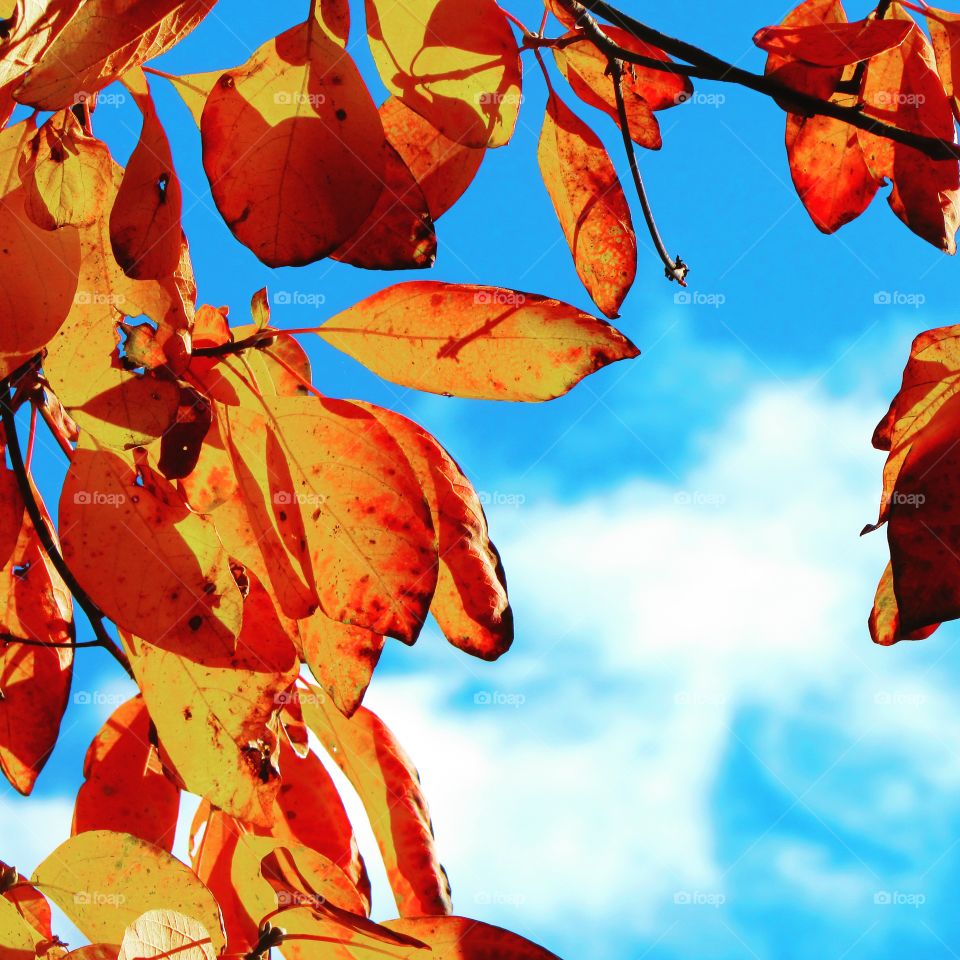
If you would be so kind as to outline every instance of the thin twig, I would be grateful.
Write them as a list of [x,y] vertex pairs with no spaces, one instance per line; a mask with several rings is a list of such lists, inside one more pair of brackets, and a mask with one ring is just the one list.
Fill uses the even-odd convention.
[[99,640],[83,641],[75,641],[61,642],[37,640],[18,636],[4,632],[0,632],[0,642],[30,646],[56,648],[75,648],[97,647],[101,646]]
[[830,117],[883,138],[915,148],[933,159],[960,159],[960,145],[952,141],[916,133],[888,124],[865,113],[860,106],[845,106],[795,90],[772,75],[756,74],[738,67],[694,45],[663,33],[600,0],[560,0],[574,16],[580,17],[588,10],[626,31],[635,37],[687,62],[693,68],[681,68],[668,61],[653,61],[614,44],[604,45],[604,52],[629,63],[637,63],[652,69],[720,82],[736,84],[789,104],[792,112],[810,116],[819,115]]
[[667,278],[675,281],[682,287],[686,287],[686,278],[689,268],[679,255],[674,259],[668,253],[657,226],[638,164],[635,146],[630,133],[629,119],[626,110],[622,87],[623,66],[619,60],[612,60],[609,65],[613,82],[620,129],[632,176],[650,236],[658,254],[664,265],[664,271]]
[[9,380],[3,380],[0,398],[3,424],[11,463],[25,507],[39,539],[49,559],[87,617],[95,634],[96,644],[107,650],[132,678],[133,674],[129,661],[122,649],[112,640],[106,631],[103,614],[78,583],[63,558],[38,504],[31,479],[26,470],[17,432]]
[[280,331],[268,330],[260,330],[246,338],[238,341],[230,341],[217,346],[194,348],[190,354],[195,357],[217,358],[241,353],[249,349],[261,349],[270,346]]

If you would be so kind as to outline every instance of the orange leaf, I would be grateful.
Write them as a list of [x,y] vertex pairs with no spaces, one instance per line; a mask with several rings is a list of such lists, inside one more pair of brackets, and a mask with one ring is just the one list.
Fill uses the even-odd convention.
[[16,869],[0,861],[0,895],[14,906],[23,919],[45,940],[52,941],[54,936],[51,927],[52,916],[49,903]]
[[615,169],[598,136],[551,91],[548,101],[539,143],[538,156],[541,173],[573,257],[577,272],[594,301],[606,316],[615,317],[635,278],[637,262],[637,252],[630,211]]
[[875,643],[885,646],[889,646],[903,640],[919,640],[927,638],[936,630],[939,624],[933,624],[910,633],[902,633],[899,610],[894,591],[892,565],[888,563],[877,589],[875,600],[869,619],[869,626],[872,639]]
[[[898,47],[869,60],[864,79],[863,96],[865,114],[906,130],[955,142],[955,129],[951,105],[936,71],[931,44],[899,3],[892,3],[888,16],[909,22],[908,38]],[[950,254],[956,251],[955,236],[960,220],[960,165],[957,160],[934,160],[915,148],[893,142],[864,131],[858,132],[868,165],[875,176],[891,178],[894,186],[887,200],[895,213],[914,233]]]
[[172,851],[180,802],[180,789],[161,772],[152,741],[151,723],[142,697],[136,696],[117,707],[91,744],[84,763],[84,782],[77,795],[72,828],[73,835],[91,830],[108,829],[129,833],[168,851]]
[[293,645],[264,588],[250,577],[250,591],[244,602],[243,627],[232,656],[200,648],[193,657],[181,655],[131,636],[124,636],[135,675],[160,740],[161,754],[189,791],[203,796],[227,812],[253,823],[269,823],[280,782],[276,766],[279,749],[279,711],[297,674],[298,663]]
[[902,21],[867,19],[854,22],[828,22],[799,26],[764,27],[754,35],[754,43],[762,49],[780,56],[826,67],[844,66],[868,59],[900,45],[909,33],[910,25]]
[[437,858],[427,805],[420,788],[418,775],[412,763],[384,723],[362,706],[351,719],[344,718],[335,708],[326,705],[321,694],[302,698],[305,719],[360,795],[375,834],[399,911],[403,916],[425,916],[451,913],[449,882]]
[[223,74],[208,96],[201,120],[203,160],[215,203],[235,236],[269,266],[302,265],[328,255],[354,236],[373,209],[383,189],[383,133],[377,110],[351,57],[312,19],[261,45],[246,64]]
[[[234,646],[242,618],[241,598],[215,528],[209,520],[189,511],[169,482],[141,462],[137,468],[128,458],[92,444],[83,436],[65,479],[60,504],[60,527],[64,531],[63,556],[84,590],[121,629],[135,632],[163,648],[230,652]],[[150,590],[143,591],[144,577],[149,577]]]
[[926,23],[930,33],[939,75],[947,95],[951,100],[955,116],[960,118],[960,14],[929,7]]
[[299,650],[302,659],[324,691],[329,695],[338,709],[347,716],[352,716],[362,702],[386,640],[382,635],[362,627],[337,621],[319,611],[311,616],[299,621]]
[[179,262],[182,242],[181,216],[182,204],[181,188],[174,167],[169,143],[156,111],[143,71],[136,71],[125,79],[125,84],[133,95],[143,115],[143,122],[139,140],[129,160],[110,215],[110,236],[112,249],[118,263],[128,277],[141,280],[162,279],[173,274]]
[[[55,744],[68,700],[74,652],[68,645],[73,638],[72,601],[69,592],[47,557],[29,517],[25,513],[12,470],[0,469],[0,491],[5,502],[2,538],[4,549],[0,574],[0,691],[0,768],[13,786],[21,793],[29,795]],[[19,523],[12,543],[9,537],[12,521]],[[58,648],[35,645],[42,642],[66,645]],[[34,642],[29,644],[15,642],[18,637]]]
[[467,4],[452,0],[409,0],[403,4],[391,0],[366,0],[367,27],[371,50],[382,81],[389,91],[450,139],[470,147],[498,147],[509,141],[515,125],[521,100],[521,66],[517,44],[506,19],[494,0],[475,0]]
[[21,171],[26,191],[26,212],[32,221],[46,231],[65,226],[89,226],[102,214],[112,185],[112,163],[108,149],[103,142],[86,134],[71,111],[64,111],[44,124],[30,142],[21,161]]
[[423,192],[431,218],[434,222],[456,202],[474,179],[485,153],[485,149],[468,147],[448,138],[396,96],[390,96],[380,108],[380,116],[387,139],[400,155]]
[[401,447],[414,470],[432,512],[434,526],[438,533],[440,566],[437,590],[431,604],[431,611],[448,640],[456,647],[486,660],[495,660],[509,649],[513,639],[513,616],[507,596],[505,576],[498,552],[489,538],[485,513],[475,490],[455,462],[436,440],[415,423],[392,411],[364,404],[388,428]]
[[[419,634],[436,584],[436,543],[429,515],[410,467],[390,435],[370,414],[349,402],[332,399],[263,397],[261,415],[255,417],[241,408],[228,408],[229,442],[251,517],[273,558],[267,558],[271,581],[278,593],[285,590],[275,565],[286,553],[327,616],[407,641]],[[284,608],[288,616],[306,616],[314,611],[298,612],[291,605]]]
[[[461,917],[448,916],[401,919],[388,921],[385,925],[391,931],[413,937],[425,943],[430,947],[432,960],[486,960],[493,957],[515,960],[560,960],[554,954],[526,939],[503,929],[474,920]],[[411,960],[419,954],[413,949],[394,953],[405,960]]]
[[385,379],[412,388],[445,395],[516,401],[544,401],[563,395],[586,376],[613,362],[639,355],[634,345],[610,325],[557,300],[500,288],[429,281],[413,281],[386,288],[337,315],[316,330],[321,337]]
[[15,99],[43,110],[60,109],[99,90],[146,60],[162,54],[193,29],[209,12],[216,0],[85,0],[71,19],[59,28],[39,63],[32,67],[15,91]]
[[422,190],[398,151],[384,140],[384,185],[377,203],[357,232],[348,241],[330,254],[332,259],[368,269],[419,269],[432,267],[436,257],[437,240],[433,225]]

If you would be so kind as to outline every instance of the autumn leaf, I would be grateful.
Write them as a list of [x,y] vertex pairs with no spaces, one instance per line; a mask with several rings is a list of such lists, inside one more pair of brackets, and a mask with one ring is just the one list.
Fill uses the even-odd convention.
[[179,960],[214,960],[215,956],[212,939],[205,927],[197,921],[174,910],[166,909],[148,910],[135,920],[124,932],[118,960],[147,960],[175,957]]
[[103,142],[85,133],[71,111],[65,111],[50,118],[30,140],[20,161],[21,173],[26,193],[25,209],[32,222],[46,231],[66,226],[90,226],[102,213],[112,180],[112,162],[108,148]]
[[639,355],[634,345],[610,325],[561,302],[536,295],[492,287],[425,281],[414,281],[389,287],[331,318],[316,330],[323,339],[360,362],[385,379],[407,387],[444,395],[515,401],[544,401],[563,395],[587,375],[615,361]]
[[[623,74],[622,89],[631,138],[639,145],[648,149],[658,149],[663,145],[659,125],[653,112],[679,105],[690,99],[694,89],[689,79],[681,74],[656,70],[629,63]],[[607,56],[589,39],[567,43],[575,34],[566,34],[562,45],[553,49],[555,61],[574,92],[583,102],[606,113],[619,125],[620,119]],[[657,47],[639,40],[621,28],[604,26],[604,32],[617,45],[641,56],[670,63],[670,57]]]
[[451,911],[449,882],[435,852],[433,834],[426,802],[414,766],[385,724],[373,713],[362,707],[349,720],[327,704],[322,695],[302,697],[304,718],[360,795],[376,837],[399,911],[404,916],[448,915]]
[[960,118],[960,14],[931,7],[927,9],[927,23],[935,55],[937,69],[946,94],[951,101],[955,117]]
[[435,222],[460,198],[475,177],[485,153],[485,148],[467,147],[445,136],[431,124],[397,97],[391,96],[381,106],[379,111],[385,134],[390,145],[398,152],[423,193],[431,219]]
[[243,608],[243,625],[233,655],[211,650],[194,657],[182,655],[132,636],[124,635],[135,675],[160,741],[161,753],[189,791],[205,797],[230,814],[253,823],[268,823],[278,789],[279,711],[296,676],[298,664],[294,648],[266,590],[252,577]]
[[5,279],[0,288],[0,309],[5,320],[0,326],[0,376],[6,377],[48,342],[64,323],[72,307],[78,283],[77,276],[80,263],[80,243],[78,231],[67,227],[52,234],[36,226],[26,212],[27,191],[18,174],[18,161],[34,132],[31,122],[22,122],[0,132],[0,170],[7,170],[6,178],[0,185],[0,234],[6,239],[0,250],[0,269]]
[[371,680],[385,643],[386,637],[362,627],[337,621],[319,611],[313,615],[299,621],[299,637],[298,648],[302,659],[316,680],[342,713],[350,717],[360,705]]
[[431,611],[448,640],[456,647],[487,660],[495,660],[509,649],[513,639],[513,616],[507,596],[505,576],[498,551],[490,540],[484,511],[478,495],[459,467],[437,440],[416,424],[399,414],[371,405],[365,405],[391,432],[411,464],[430,507],[438,537],[440,564],[437,589],[431,604]]
[[[407,918],[389,921],[384,925],[393,932],[413,937],[425,943],[430,947],[432,960],[483,960],[488,957],[509,957],[513,960],[558,960],[554,954],[524,938],[503,929],[468,918],[450,916],[438,917]],[[416,955],[411,952],[400,956],[411,958]]]
[[900,615],[894,590],[892,565],[888,563],[877,589],[876,595],[869,619],[869,628],[873,641],[879,645],[890,646],[902,640],[920,640],[929,637],[940,624],[933,624],[906,634],[901,630]]
[[[84,590],[121,629],[137,633],[158,646],[177,651],[191,650],[232,651],[242,620],[242,602],[213,523],[189,510],[170,483],[144,463],[97,445],[83,436],[65,478],[60,505],[60,528],[64,531],[63,556]],[[150,591],[142,590],[144,575],[150,576]]]
[[629,208],[616,171],[598,136],[551,91],[549,97],[539,141],[538,156],[541,174],[571,251],[578,274],[596,304],[607,317],[616,317],[636,275],[637,251]]
[[384,140],[384,183],[379,199],[365,221],[349,240],[330,254],[332,259],[368,269],[392,270],[397,269],[420,269],[432,267],[436,257],[437,239],[424,195],[412,173],[397,150]]
[[78,834],[57,847],[36,869],[31,881],[49,896],[90,941],[120,944],[128,927],[144,913],[156,909],[174,910],[197,919],[209,933],[215,953],[219,953],[225,942],[216,901],[190,868],[163,850],[129,834],[100,830]]
[[[436,582],[436,540],[422,494],[401,451],[385,429],[369,413],[346,401],[316,398],[263,397],[261,415],[253,416],[241,408],[227,408],[228,440],[252,522],[263,544],[273,587],[286,593],[273,564],[291,558],[283,567],[298,573],[328,617],[409,641],[416,637],[423,623]],[[314,610],[298,611],[277,595],[287,616],[309,616]]]
[[910,24],[900,20],[887,20],[867,19],[854,22],[834,21],[798,26],[765,27],[754,34],[754,43],[767,52],[825,67],[843,66],[871,58],[900,45],[910,32]]
[[[927,38],[900,4],[893,3],[887,16],[908,22],[910,32],[901,45],[869,60],[864,78],[863,97],[865,113],[905,130],[954,142],[956,138],[952,106],[937,75],[933,50]],[[955,236],[960,220],[960,165],[955,159],[935,160],[915,148],[881,138],[862,129],[858,134],[869,168],[875,177],[887,177],[894,183],[887,201],[896,215],[914,232],[935,246],[951,254],[956,251]]]
[[140,138],[128,162],[110,214],[109,222],[111,246],[117,262],[128,277],[143,280],[160,280],[172,275],[179,263],[182,243],[181,215],[182,209],[182,191],[174,168],[169,142],[158,116],[145,76],[138,70],[127,75],[124,80],[143,116]]
[[54,937],[51,927],[52,917],[49,903],[16,869],[0,861],[0,896],[13,905],[23,918],[39,935],[44,941],[52,941]]
[[81,4],[69,4],[78,11],[55,32],[39,63],[32,67],[13,94],[18,101],[44,110],[57,110],[94,93],[145,61],[161,54],[178,42],[205,17],[216,0],[86,0]]
[[0,527],[0,544],[3,548],[0,576],[0,724],[0,769],[18,792],[29,795],[55,744],[67,705],[72,674],[73,650],[69,645],[73,639],[72,600],[68,590],[48,558],[31,521],[25,512],[12,469],[0,469],[0,491],[6,504]]
[[91,743],[84,764],[85,781],[77,794],[72,827],[73,835],[91,830],[108,829],[131,834],[168,851],[172,851],[180,802],[180,789],[165,776],[152,740],[151,723],[142,697],[137,696],[122,704],[116,709]]
[[0,897],[0,952],[5,960],[34,960],[36,954],[35,947],[43,939],[9,900]]
[[521,66],[517,44],[504,15],[493,0],[475,0],[467,5],[453,0],[366,0],[367,27],[371,50],[380,76],[390,93],[420,115],[447,138],[470,147],[498,147],[508,142],[515,126],[521,100]]
[[214,201],[233,234],[268,266],[303,265],[328,255],[356,235],[383,192],[383,133],[377,110],[350,56],[312,19],[261,45],[245,65],[224,73],[212,89],[202,114],[203,160]]

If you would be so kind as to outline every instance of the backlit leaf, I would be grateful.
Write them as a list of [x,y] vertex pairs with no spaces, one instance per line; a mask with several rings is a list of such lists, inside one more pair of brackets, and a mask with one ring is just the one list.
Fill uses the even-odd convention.
[[437,858],[427,804],[420,787],[416,769],[385,724],[374,714],[362,707],[349,720],[320,697],[313,696],[302,699],[304,718],[358,792],[366,810],[386,867],[389,879],[401,916],[422,916],[451,913],[450,890],[446,874]]
[[521,70],[518,46],[505,17],[493,0],[474,0],[469,4],[448,0],[366,0],[367,28],[372,53],[383,82],[389,91],[450,139],[471,147],[501,146],[509,140],[515,125],[521,100]]
[[[65,478],[60,505],[60,527],[64,531],[63,554],[73,574],[92,599],[120,628],[142,635],[158,646],[181,651],[185,646],[227,653],[233,649],[242,618],[241,597],[232,576],[228,560],[211,521],[191,512],[168,481],[144,464],[92,443],[83,437]],[[149,577],[151,590],[142,589],[145,575]]]
[[505,576],[498,552],[489,538],[486,518],[478,495],[457,464],[436,440],[415,423],[396,413],[366,404],[397,440],[414,470],[431,510],[438,535],[440,567],[437,590],[431,604],[431,611],[448,640],[456,647],[487,660],[495,660],[510,648],[513,638],[513,617],[507,596]]
[[172,850],[180,802],[180,790],[162,772],[151,738],[151,723],[142,697],[137,696],[119,705],[89,746],[84,764],[85,781],[78,792],[74,812],[72,831],[75,835],[89,830],[108,829],[129,833],[168,851]]
[[120,187],[114,200],[109,222],[111,245],[118,264],[129,277],[143,280],[167,278],[175,271],[180,259],[182,240],[181,218],[182,197],[180,184],[174,169],[170,146],[142,71],[135,71],[125,79],[125,84],[132,94],[143,115],[143,122],[138,143],[127,164]]
[[573,257],[578,274],[597,306],[609,317],[616,317],[636,275],[637,251],[629,208],[616,171],[599,137],[554,94],[550,92],[539,142],[538,157],[541,173]]
[[174,910],[160,909],[147,911],[135,920],[124,932],[118,960],[149,960],[174,957],[178,960],[213,960],[216,956],[210,935],[201,923]]
[[317,332],[329,343],[354,358],[385,379],[412,388],[445,395],[516,401],[544,401],[563,395],[586,376],[615,361],[638,356],[637,348],[613,327],[566,304],[537,295],[493,287],[425,281],[414,281],[386,288],[328,320]]
[[278,788],[279,712],[299,668],[295,650],[267,594],[258,581],[251,579],[249,593],[244,601],[243,624],[233,655],[211,650],[204,652],[202,658],[180,655],[140,639],[125,636],[135,674],[160,741],[163,757],[175,770],[189,791],[204,797],[232,815],[253,823],[268,823]]
[[867,19],[854,22],[829,22],[800,26],[765,27],[754,35],[754,44],[768,52],[820,66],[833,67],[845,65],[868,59],[900,45],[910,31],[910,24],[900,20]]
[[209,12],[216,0],[85,0],[76,14],[58,32],[38,65],[32,68],[16,89],[15,96],[18,101],[41,109],[54,110],[68,106],[77,99],[90,95],[145,61],[166,51],[194,28]]
[[955,116],[960,117],[960,14],[931,7],[926,22],[930,33],[939,75],[947,95],[951,100]]
[[216,954],[225,943],[216,901],[190,868],[164,851],[136,837],[118,832],[99,830],[76,835],[57,847],[35,870],[32,881],[51,898],[90,941],[120,944],[128,926],[145,912],[156,909],[174,910],[198,919],[209,933]]
[[355,235],[373,209],[383,189],[383,132],[377,111],[351,57],[312,20],[265,43],[245,65],[223,73],[206,100],[201,123],[204,165],[216,205],[235,236],[269,266],[302,265],[326,256]]
[[380,108],[380,116],[388,142],[400,155],[417,182],[425,198],[430,216],[435,221],[455,203],[474,179],[485,153],[485,149],[468,147],[448,138],[396,96],[390,96]]

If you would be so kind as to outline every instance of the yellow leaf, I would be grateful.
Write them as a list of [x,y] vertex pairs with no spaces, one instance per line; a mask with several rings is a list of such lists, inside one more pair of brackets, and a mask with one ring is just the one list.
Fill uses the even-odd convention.
[[118,960],[149,960],[174,957],[178,960],[214,960],[215,956],[210,935],[201,923],[174,910],[160,909],[147,911],[133,922],[124,933]]
[[473,0],[468,4],[453,0],[366,0],[367,25],[370,45],[380,76],[388,90],[450,139],[471,147],[501,146],[511,139],[521,100],[521,70],[518,46],[506,19],[494,0]]
[[58,904],[71,921],[92,941],[120,945],[127,927],[145,912],[156,909],[170,909],[195,918],[207,929],[217,954],[225,943],[216,901],[190,868],[166,852],[138,838],[123,833],[101,830],[82,833],[64,842],[37,867],[31,882]]
[[562,302],[535,295],[500,288],[429,281],[414,281],[389,287],[337,315],[316,330],[320,336],[385,379],[412,388],[444,395],[514,401],[545,401],[564,394],[586,376],[615,361],[636,357],[640,351],[615,328]]

